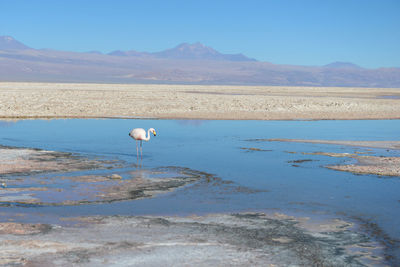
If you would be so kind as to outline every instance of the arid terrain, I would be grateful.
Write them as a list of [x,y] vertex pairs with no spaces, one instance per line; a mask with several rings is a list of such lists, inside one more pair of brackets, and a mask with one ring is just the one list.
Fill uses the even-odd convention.
[[134,84],[136,85],[110,84],[42,83],[14,83],[2,82],[0,86],[0,118],[84,118],[107,117],[148,118],[216,119],[287,120],[345,119],[400,119],[400,89],[376,88],[315,87],[255,86],[222,86]]

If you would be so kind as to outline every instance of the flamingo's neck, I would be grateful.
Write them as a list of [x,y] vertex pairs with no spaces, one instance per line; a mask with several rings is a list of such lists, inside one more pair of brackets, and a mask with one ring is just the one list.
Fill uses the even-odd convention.
[[146,141],[149,141],[150,139],[150,129],[148,129],[147,133],[147,137],[146,135],[145,139],[142,140]]

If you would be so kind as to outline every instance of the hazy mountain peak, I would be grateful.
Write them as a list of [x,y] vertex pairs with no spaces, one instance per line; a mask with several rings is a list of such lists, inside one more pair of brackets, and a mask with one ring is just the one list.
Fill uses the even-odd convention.
[[116,50],[106,54],[109,55],[115,56],[130,57],[134,56],[137,57],[143,57],[148,55],[148,53],[146,52],[139,52],[134,50],[126,51]]
[[205,46],[205,45],[199,42],[197,42],[192,44],[188,43],[182,43],[177,46],[174,48],[171,49],[188,50],[194,51],[192,50],[202,51],[200,50],[209,51],[214,51],[216,52],[213,48]]
[[96,54],[100,55],[104,54],[100,51],[94,50],[90,51],[85,52],[91,54]]
[[159,52],[155,53],[157,56],[171,58],[171,57],[183,59],[209,59],[208,57],[221,54],[215,50],[202,44],[199,42],[191,44],[189,43],[182,43],[173,48],[169,49]]
[[2,36],[2,39],[6,41],[11,42],[15,40],[15,39],[10,36]]
[[247,57],[242,54],[223,54],[210,47],[198,42],[190,44],[185,42],[178,45],[172,48],[168,49],[158,52],[153,53],[143,52],[138,52],[134,50],[129,51],[125,51],[117,50],[108,53],[108,55],[125,57],[144,57],[148,58],[151,57],[168,59],[189,60],[198,60],[239,61],[257,61]]
[[13,37],[9,36],[0,36],[0,50],[19,50],[30,49],[29,47],[14,39]]
[[352,68],[357,69],[361,69],[361,67],[353,63],[349,62],[341,62],[337,61],[339,62],[335,62],[325,65],[324,66],[324,67],[331,68],[348,68],[346,69]]
[[127,53],[123,51],[119,50],[115,50],[109,53],[108,54],[108,55],[119,56],[127,56]]
[[238,61],[256,61],[241,54],[224,54],[219,52],[214,49],[199,42],[189,44],[191,43],[182,43],[173,48],[169,49],[159,52],[153,53],[154,56],[161,58],[169,58],[189,60],[215,60]]

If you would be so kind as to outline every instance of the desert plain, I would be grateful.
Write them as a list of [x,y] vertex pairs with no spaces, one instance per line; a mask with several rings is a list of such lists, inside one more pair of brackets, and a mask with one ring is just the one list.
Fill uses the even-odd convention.
[[297,87],[275,86],[234,86],[190,85],[142,84],[107,84],[75,83],[43,83],[1,82],[0,87],[0,118],[96,118],[101,117],[122,118],[205,119],[275,120],[371,119],[400,119],[400,89],[394,88],[361,88],[339,87]]

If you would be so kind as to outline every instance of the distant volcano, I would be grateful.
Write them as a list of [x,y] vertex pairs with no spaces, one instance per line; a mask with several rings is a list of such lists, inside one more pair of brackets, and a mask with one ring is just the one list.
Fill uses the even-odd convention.
[[13,37],[9,36],[0,36],[0,50],[22,50],[29,49],[31,48],[14,39]]
[[204,45],[198,42],[197,43],[191,44],[187,43],[183,43],[171,49],[169,49],[159,52],[153,53],[156,57],[163,58],[184,59],[188,59],[192,60],[195,59],[200,60],[198,59],[205,60],[216,60],[239,61],[256,61],[255,59],[249,58],[241,54],[223,54],[210,47]]
[[141,57],[166,58],[168,59],[191,60],[205,60],[228,61],[256,61],[255,59],[249,58],[242,54],[224,54],[219,52],[212,48],[198,42],[193,44],[183,43],[173,48],[153,53],[143,52],[139,52],[134,50],[126,51],[115,50],[107,55],[120,56],[124,56],[128,57],[132,56]]

